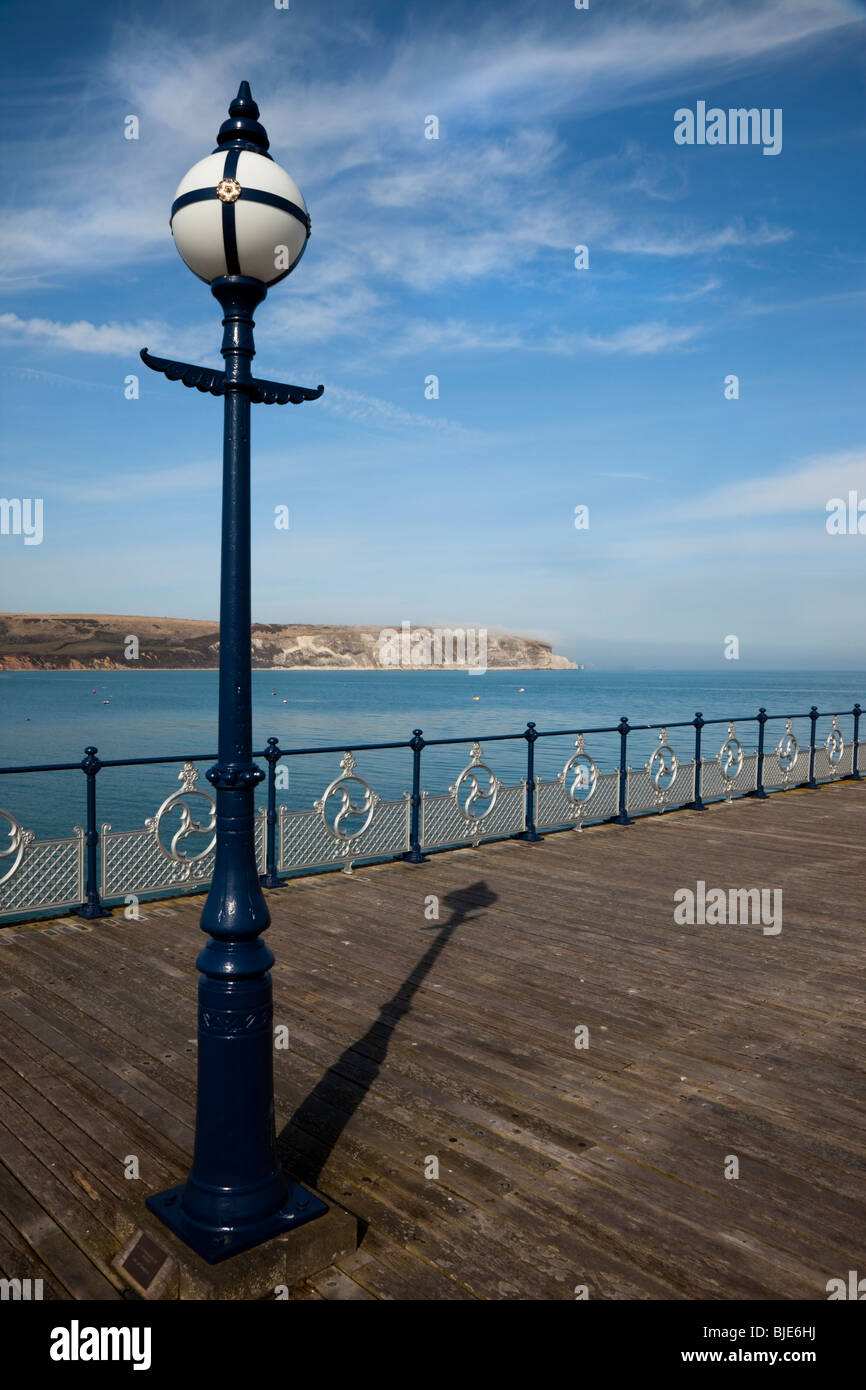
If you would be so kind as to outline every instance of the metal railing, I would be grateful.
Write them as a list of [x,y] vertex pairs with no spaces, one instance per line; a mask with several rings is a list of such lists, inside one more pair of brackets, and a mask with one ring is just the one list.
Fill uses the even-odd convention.
[[[841,780],[862,780],[859,766],[861,706],[849,710],[769,716],[763,706],[755,716],[705,720],[699,711],[692,720],[631,725],[625,715],[616,726],[541,731],[530,721],[522,732],[425,740],[419,728],[406,741],[282,749],[274,736],[255,757],[266,761],[265,804],[256,812],[256,849],[263,884],[273,888],[290,876],[338,867],[351,874],[354,864],[399,858],[421,865],[432,851],[509,837],[531,842],[552,831],[609,821],[629,826],[637,816],[748,796],[764,799],[771,792]],[[68,836],[42,839],[1,808],[0,820],[7,823],[9,844],[0,851],[0,919],[71,909],[87,919],[106,915],[106,904],[206,887],[214,870],[215,800],[199,783],[195,763],[214,760],[215,754],[100,760],[96,747],[88,746],[81,761],[0,768],[0,776],[81,771],[85,778],[85,825]],[[181,763],[180,784],[136,830],[115,830],[97,818],[97,778],[104,769],[140,767]],[[291,759],[340,755],[339,771],[307,809],[292,809],[279,801],[280,771]],[[380,796],[358,771],[356,755],[378,753],[405,749],[411,753],[411,786],[392,798]],[[469,759],[445,791],[422,790],[423,750],[457,748],[470,745]],[[525,742],[525,774],[503,781],[484,756],[483,745],[518,743]],[[563,765],[550,777],[539,775],[537,746],[559,739],[575,740]],[[656,743],[641,766],[630,766],[629,749],[654,734]],[[726,725],[724,739],[713,756],[706,757],[707,729]],[[611,767],[605,771],[586,746],[589,738],[607,747]],[[797,740],[794,721],[809,721],[808,745]],[[767,736],[769,724],[785,723],[777,742]],[[755,726],[758,734],[751,749],[743,741]],[[820,720],[832,721],[825,737],[817,732]],[[840,726],[840,719],[852,721],[849,738]],[[693,730],[684,751],[680,731]]]

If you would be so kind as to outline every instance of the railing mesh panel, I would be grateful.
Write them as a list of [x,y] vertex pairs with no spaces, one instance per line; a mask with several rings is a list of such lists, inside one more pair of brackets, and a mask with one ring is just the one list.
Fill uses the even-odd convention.
[[485,815],[474,817],[471,823],[464,818],[452,793],[440,794],[422,793],[421,826],[421,848],[434,848],[517,834],[525,829],[525,780],[521,779],[520,784],[511,786],[500,784],[495,802]]
[[681,763],[670,786],[665,789],[656,789],[650,776],[645,769],[629,769],[627,777],[627,808],[630,813],[639,814],[643,812],[661,811],[688,804],[694,800],[694,777],[695,765],[693,760],[687,763]]
[[20,864],[12,877],[0,886],[0,916],[31,910],[68,907],[80,904],[84,895],[84,844],[83,831],[72,837],[30,842],[25,848]]
[[363,832],[347,841],[338,840],[327,830],[319,811],[292,812],[280,807],[278,828],[279,838],[278,869],[282,871],[339,863],[350,864],[366,858],[376,858],[407,851],[409,847],[409,799],[407,795],[401,801],[381,801],[377,805],[370,823]]
[[[101,837],[102,868],[100,891],[102,897],[108,899],[127,895],[181,888],[201,888],[207,886],[212,878],[215,859],[215,848],[200,858],[186,863],[172,859],[164,850],[154,830],[150,828],[126,831],[114,831],[104,825]],[[254,826],[257,863],[261,873],[265,871],[266,820],[264,809],[256,813]]]
[[762,781],[765,788],[785,788],[799,786],[808,781],[809,773],[809,747],[801,747],[795,763],[788,771],[784,770],[781,760],[775,751],[765,754],[763,768]]
[[744,754],[741,768],[736,777],[729,781],[723,774],[717,760],[701,761],[701,799],[706,802],[742,796],[755,790],[757,785],[757,753]]
[[814,768],[814,776],[817,781],[825,781],[836,780],[841,777],[851,776],[853,772],[853,745],[849,743],[844,748],[839,762],[833,765],[830,761],[826,749],[822,745],[816,748]]
[[576,802],[571,799],[558,778],[551,781],[536,780],[535,824],[538,829],[564,825],[587,824],[611,818],[617,814],[619,789],[619,770],[609,773],[599,774],[594,792],[583,801]]

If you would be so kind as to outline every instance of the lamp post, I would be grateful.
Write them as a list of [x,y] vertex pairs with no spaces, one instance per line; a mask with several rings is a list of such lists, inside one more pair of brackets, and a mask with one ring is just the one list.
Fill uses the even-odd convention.
[[326,1206],[288,1177],[277,1158],[273,1086],[272,952],[261,938],[271,919],[260,885],[254,838],[254,788],[265,775],[252,760],[250,516],[250,405],[315,400],[323,391],[261,380],[252,376],[254,311],[271,286],[291,273],[303,253],[310,230],[307,208],[295,183],[267,153],[269,142],[247,82],[243,82],[217,137],[217,150],[193,166],[179,185],[172,208],[171,227],[180,255],[222,305],[224,372],[140,353],[147,366],[187,385],[224,398],[218,762],[206,775],[216,790],[216,852],[214,874],[200,922],[209,939],[199,955],[198,1087],[194,1158],[186,1183],[148,1198],[147,1205],[183,1242],[212,1264],[325,1214]]

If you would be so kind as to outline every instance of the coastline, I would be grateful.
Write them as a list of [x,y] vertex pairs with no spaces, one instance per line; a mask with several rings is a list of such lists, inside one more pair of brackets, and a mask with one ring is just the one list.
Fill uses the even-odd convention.
[[[577,664],[554,649],[550,641],[509,632],[465,627],[413,627],[404,622],[400,629],[348,624],[266,624],[253,622],[250,639],[252,670],[360,671],[436,669],[478,671],[486,669],[536,670],[577,668]],[[0,670],[81,670],[90,672],[133,669],[168,670],[211,670],[219,667],[219,625],[205,620],[95,614],[87,615],[0,613]]]
[[[489,671],[536,672],[575,670],[579,671],[587,668],[570,664],[561,666],[522,666],[500,665],[477,667],[452,665],[432,666],[385,666],[377,667],[349,665],[332,666],[320,665],[309,665],[285,667],[260,666],[252,668],[253,672],[264,671],[282,675],[304,672],[364,672],[375,674],[394,672],[417,674],[428,672],[462,673],[482,675]],[[77,672],[84,674],[101,674],[122,671],[133,671],[154,673],[218,671],[218,666],[196,666],[192,667],[170,666],[141,666],[133,662],[108,666],[22,666],[6,667],[0,661],[0,674],[19,674]]]

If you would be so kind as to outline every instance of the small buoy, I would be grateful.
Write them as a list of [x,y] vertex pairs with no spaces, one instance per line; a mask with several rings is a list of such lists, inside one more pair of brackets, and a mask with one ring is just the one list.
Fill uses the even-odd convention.
[[282,703],[287,704],[287,699],[283,699]]
[[93,689],[91,693],[97,693],[96,690],[97,689]]

